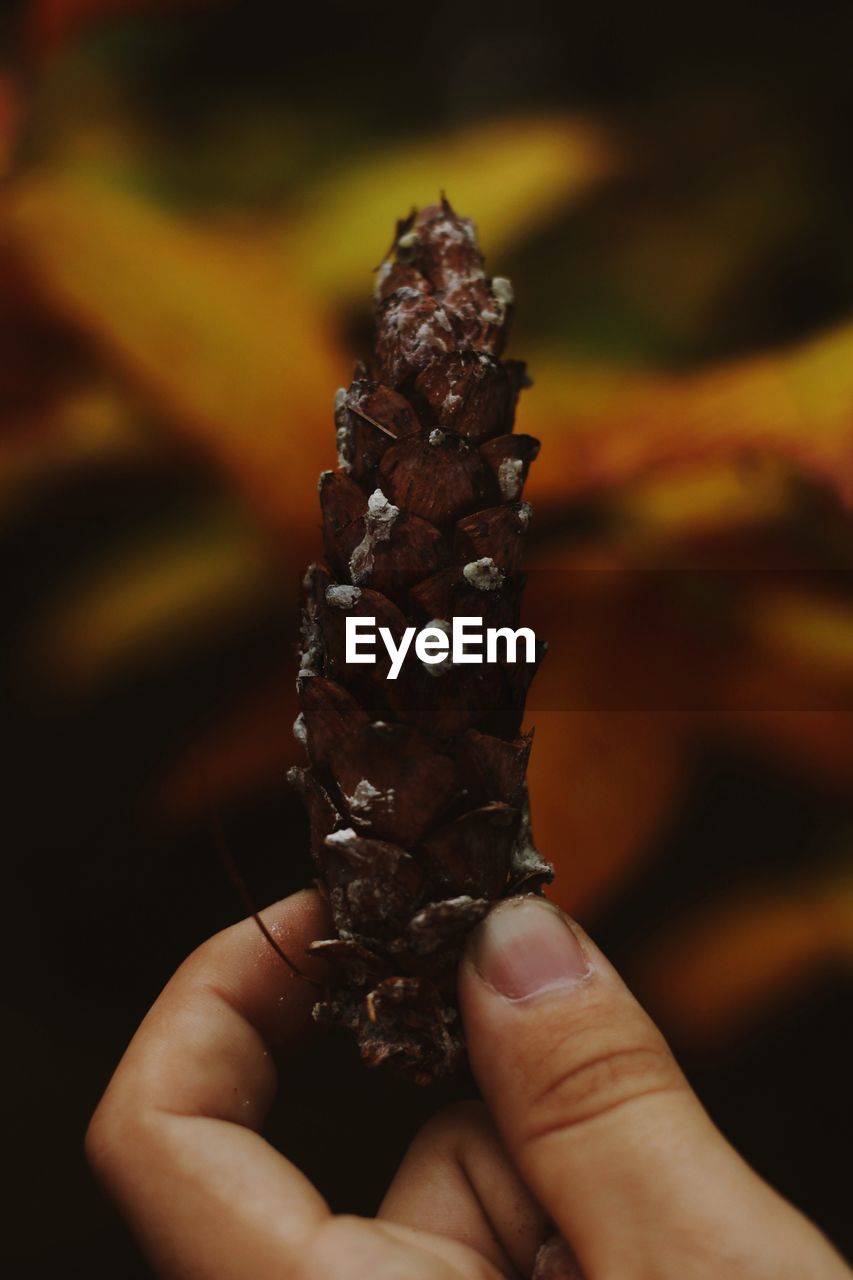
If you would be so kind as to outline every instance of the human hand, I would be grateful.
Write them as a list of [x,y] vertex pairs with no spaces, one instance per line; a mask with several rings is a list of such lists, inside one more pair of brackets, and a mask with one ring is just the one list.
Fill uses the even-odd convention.
[[[248,919],[203,944],[180,968],[137,1031],[89,1127],[87,1154],[161,1276],[220,1280],[271,1275],[299,1280],[484,1280],[531,1275],[538,1246],[553,1222],[570,1242],[585,1280],[848,1280],[853,1274],[816,1229],[754,1174],[715,1129],[686,1083],[659,1033],[590,939],[543,900],[513,899],[496,908],[474,933],[459,973],[459,992],[471,1060],[487,1106],[469,1104],[442,1112],[415,1138],[374,1220],[332,1215],[316,1188],[258,1134],[277,1084],[271,1049],[292,1047],[309,1023],[314,990],[285,969]],[[265,922],[287,953],[301,956],[311,939],[329,934],[325,908],[316,894],[303,891],[264,912]]]

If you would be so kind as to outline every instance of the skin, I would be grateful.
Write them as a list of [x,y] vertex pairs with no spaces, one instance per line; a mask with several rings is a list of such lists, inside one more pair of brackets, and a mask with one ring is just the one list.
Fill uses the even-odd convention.
[[[159,1276],[210,1280],[266,1275],[296,1280],[489,1280],[531,1275],[537,1248],[553,1222],[571,1243],[580,1268],[563,1274],[603,1280],[851,1280],[852,1273],[815,1227],[755,1175],[712,1125],[652,1023],[590,939],[553,908],[528,901],[501,905],[472,937],[459,973],[459,994],[471,1059],[485,1101],[439,1112],[412,1144],[374,1220],[332,1215],[320,1194],[293,1164],[267,1144],[259,1132],[277,1086],[274,1060],[306,1034],[315,990],[288,972],[248,919],[207,941],[183,964],[143,1021],[97,1109],[85,1141],[89,1161],[133,1230]],[[310,940],[330,933],[324,906],[316,893],[303,891],[266,910],[263,920],[288,954],[303,954]]]

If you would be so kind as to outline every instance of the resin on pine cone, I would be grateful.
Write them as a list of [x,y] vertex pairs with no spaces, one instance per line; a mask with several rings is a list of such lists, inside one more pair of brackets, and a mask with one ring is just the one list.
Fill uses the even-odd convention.
[[319,887],[329,901],[338,935],[310,948],[329,962],[329,988],[314,1014],[322,1022],[345,1025],[355,1033],[365,1063],[388,1063],[423,1083],[455,1070],[465,1053],[455,998],[456,969],[466,935],[497,899],[538,890],[553,874],[531,841],[525,780],[531,738],[520,731],[525,698],[536,664],[424,665],[410,652],[397,679],[391,680],[379,644],[375,666],[345,663],[345,617],[372,617],[398,640],[406,626],[450,628],[454,616],[481,618],[484,626],[517,628],[522,585],[521,556],[530,510],[521,493],[539,442],[512,431],[517,395],[527,382],[523,363],[500,359],[513,300],[509,281],[486,277],[473,225],[443,200],[398,224],[392,256],[380,268],[376,284],[375,368],[357,367],[351,386],[336,393],[338,468],[319,477],[326,557],[306,571],[297,737],[305,744],[309,765],[290,774],[305,796]]

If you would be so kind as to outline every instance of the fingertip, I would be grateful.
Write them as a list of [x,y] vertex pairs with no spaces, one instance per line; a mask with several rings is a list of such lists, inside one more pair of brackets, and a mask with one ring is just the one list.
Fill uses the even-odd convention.
[[251,915],[220,932],[197,947],[175,974],[157,1005],[166,1010],[183,1005],[193,1006],[204,991],[215,993],[242,1019],[251,1024],[270,1047],[291,1044],[310,1026],[310,1014],[326,976],[324,962],[307,954],[310,943],[332,929],[327,906],[316,889],[300,890],[264,908],[259,914],[269,938]]
[[202,942],[190,955],[182,968],[214,969],[232,967],[250,961],[262,961],[274,969],[286,965],[264,932],[269,933],[277,947],[283,950],[295,968],[313,977],[312,968],[320,971],[319,962],[307,955],[307,948],[311,942],[326,935],[332,926],[328,907],[316,889],[302,889],[261,909],[258,913],[263,929],[255,916],[248,916]]
[[308,932],[318,931],[317,936],[325,929],[331,927],[331,914],[327,902],[316,888],[305,887],[263,909],[261,914],[265,921],[268,915],[275,921],[284,914],[294,925],[298,924]]
[[553,988],[573,987],[587,980],[593,973],[592,960],[572,922],[560,909],[540,896],[530,894],[507,899],[496,906],[472,933],[466,946],[464,980],[478,979],[493,992],[511,1001],[529,1000]]

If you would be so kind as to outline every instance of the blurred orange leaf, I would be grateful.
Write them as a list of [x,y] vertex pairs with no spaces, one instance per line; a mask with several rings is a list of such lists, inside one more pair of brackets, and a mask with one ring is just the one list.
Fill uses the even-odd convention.
[[782,460],[835,492],[848,507],[853,505],[853,324],[848,324],[788,349],[757,355],[706,371],[677,376],[641,373],[623,368],[592,368],[532,354],[530,363],[536,374],[536,396],[521,404],[520,427],[540,436],[546,449],[542,464],[531,474],[530,497],[560,504],[575,496],[601,494],[669,470],[767,458]]
[[783,584],[756,594],[752,601],[748,623],[754,643],[763,650],[772,652],[795,667],[822,673],[825,678],[846,687],[853,701],[853,609],[846,601]]
[[643,994],[657,1015],[684,1039],[706,1040],[733,1033],[744,1021],[806,986],[824,973],[849,969],[853,961],[853,879],[846,868],[818,882],[797,883],[785,889],[771,888],[739,894],[687,917],[657,939],[640,963],[639,978]]
[[684,761],[682,725],[678,716],[664,713],[587,710],[535,710],[527,719],[536,729],[529,769],[534,835],[539,849],[555,865],[557,876],[548,896],[573,913],[583,913],[597,906],[652,845],[680,788]]
[[172,821],[198,818],[214,795],[219,806],[224,806],[262,786],[277,781],[284,782],[287,765],[304,762],[304,750],[294,739],[292,728],[298,709],[293,671],[287,670],[247,697],[238,708],[218,718],[176,762],[162,783],[157,798],[157,808],[162,817]]

